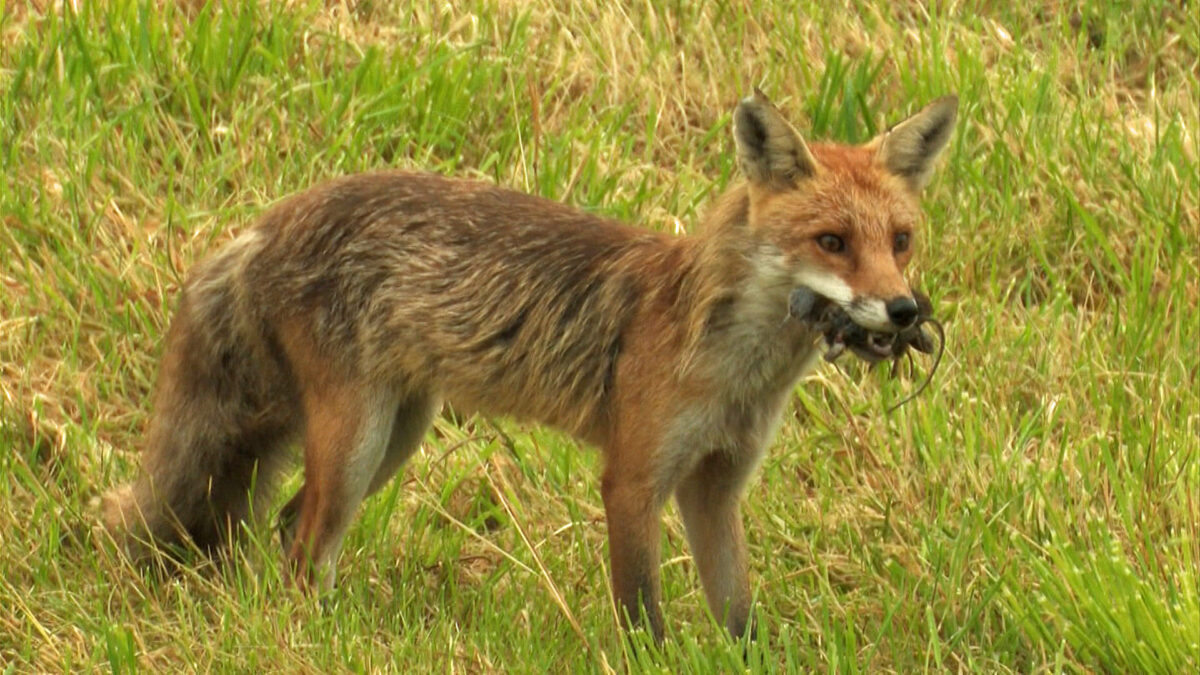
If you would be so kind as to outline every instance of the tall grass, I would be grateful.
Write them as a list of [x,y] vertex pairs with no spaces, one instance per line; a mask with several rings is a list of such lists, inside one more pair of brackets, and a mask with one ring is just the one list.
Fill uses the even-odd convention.
[[[0,3],[0,607],[0,666],[12,672],[180,670],[269,671],[788,671],[1185,672],[1200,669],[1200,103],[1200,19],[1189,2],[857,4],[740,2],[614,3],[160,3]],[[933,294],[950,333],[947,358],[928,393],[889,417],[883,409],[913,386],[855,366],[825,367],[803,384],[745,504],[761,638],[747,647],[729,642],[707,614],[677,517],[668,511],[664,539],[665,645],[620,640],[610,602],[596,454],[553,431],[503,420],[443,418],[405,474],[365,505],[339,560],[340,587],[324,606],[284,590],[277,541],[259,529],[225,566],[198,558],[173,576],[129,567],[91,533],[90,499],[132,474],[163,333],[185,271],[282,196],[331,176],[394,165],[490,179],[653,229],[685,231],[735,175],[728,112],[753,84],[763,87],[808,135],[861,142],[937,95],[959,91],[961,120],[944,166],[930,189],[915,281]]]

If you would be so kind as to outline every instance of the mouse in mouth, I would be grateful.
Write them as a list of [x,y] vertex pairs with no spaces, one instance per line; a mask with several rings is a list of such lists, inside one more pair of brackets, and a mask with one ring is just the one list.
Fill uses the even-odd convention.
[[869,363],[899,359],[911,348],[926,354],[933,353],[935,345],[933,339],[923,326],[933,319],[933,306],[928,296],[918,291],[913,292],[918,308],[918,319],[913,325],[896,332],[878,331],[866,328],[854,322],[842,308],[808,288],[800,287],[793,291],[789,299],[789,313],[791,317],[811,323],[815,329],[822,333],[827,347],[824,357],[827,361],[835,362],[847,349]]

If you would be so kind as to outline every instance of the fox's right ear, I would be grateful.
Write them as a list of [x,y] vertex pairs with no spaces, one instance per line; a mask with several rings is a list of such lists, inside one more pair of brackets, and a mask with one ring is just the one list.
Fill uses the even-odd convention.
[[734,135],[739,165],[743,173],[752,184],[781,188],[793,185],[796,181],[815,175],[819,169],[817,162],[800,136],[761,91],[756,88],[753,95],[742,100],[737,107],[733,116]]

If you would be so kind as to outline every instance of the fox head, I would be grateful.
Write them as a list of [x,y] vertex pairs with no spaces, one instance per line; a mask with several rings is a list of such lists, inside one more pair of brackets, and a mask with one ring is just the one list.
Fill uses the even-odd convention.
[[747,226],[756,240],[777,254],[795,286],[805,286],[841,306],[855,322],[869,329],[892,332],[911,325],[918,317],[918,307],[902,272],[911,259],[920,214],[919,193],[930,180],[935,162],[951,136],[957,112],[957,97],[945,96],[863,145],[807,144],[762,93],[757,91],[738,105],[733,120],[738,162],[748,182]]

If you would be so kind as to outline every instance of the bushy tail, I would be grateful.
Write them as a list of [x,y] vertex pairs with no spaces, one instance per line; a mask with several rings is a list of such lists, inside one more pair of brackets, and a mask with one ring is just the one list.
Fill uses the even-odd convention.
[[189,539],[202,549],[211,550],[222,546],[241,521],[251,518],[269,499],[272,479],[286,445],[297,426],[295,396],[283,365],[264,331],[258,308],[246,297],[245,285],[239,282],[242,266],[255,240],[250,236],[238,240],[196,269],[183,294],[169,333],[157,384],[140,475],[132,483],[105,494],[101,503],[103,524],[134,558],[142,558],[155,544],[177,544]]

